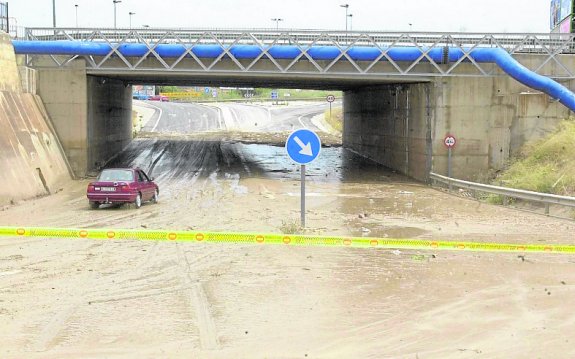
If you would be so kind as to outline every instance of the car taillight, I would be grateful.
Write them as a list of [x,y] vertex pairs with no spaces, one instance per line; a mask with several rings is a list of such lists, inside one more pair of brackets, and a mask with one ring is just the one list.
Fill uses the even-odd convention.
[[88,185],[88,191],[94,191],[94,185]]
[[130,186],[126,184],[124,184],[121,186],[121,190],[124,191],[125,191],[129,190]]

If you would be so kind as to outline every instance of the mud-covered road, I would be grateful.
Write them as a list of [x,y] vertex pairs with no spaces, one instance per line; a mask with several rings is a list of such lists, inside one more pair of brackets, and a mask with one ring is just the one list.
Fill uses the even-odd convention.
[[[569,305],[575,297],[575,257],[564,255],[531,255],[336,248],[318,248],[160,242],[0,238],[0,357],[5,358],[360,358],[553,358],[574,356],[575,315]],[[152,103],[159,109],[147,120],[144,136],[135,140],[110,166],[140,166],[155,176],[161,188],[159,204],[146,204],[138,210],[129,207],[90,209],[84,194],[88,179],[71,182],[51,196],[15,204],[0,210],[0,225],[24,225],[95,228],[101,227],[223,231],[280,232],[289,228],[299,217],[299,168],[287,160],[278,134],[303,124],[320,132],[323,126],[315,115],[324,111],[316,103],[287,109],[221,104],[217,106]],[[410,180],[336,146],[324,147],[318,161],[308,166],[307,209],[308,233],[364,236],[573,244],[574,223],[495,206],[446,194]]]

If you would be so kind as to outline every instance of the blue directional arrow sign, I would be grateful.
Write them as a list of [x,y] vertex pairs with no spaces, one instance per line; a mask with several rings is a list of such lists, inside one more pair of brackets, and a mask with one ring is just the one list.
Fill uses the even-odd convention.
[[306,129],[300,129],[293,132],[288,138],[285,145],[289,157],[296,163],[304,165],[313,161],[318,156],[321,149],[321,142],[319,136],[313,131]]

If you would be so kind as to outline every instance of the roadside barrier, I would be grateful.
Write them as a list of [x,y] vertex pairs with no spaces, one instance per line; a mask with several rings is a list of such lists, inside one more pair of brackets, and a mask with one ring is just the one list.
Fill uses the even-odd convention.
[[234,233],[226,232],[180,231],[125,229],[94,229],[27,227],[0,227],[0,237],[26,237],[113,240],[136,240],[219,243],[232,243],[262,245],[268,244],[292,246],[314,246],[393,249],[442,250],[529,253],[554,253],[571,254],[575,253],[575,245],[535,244],[475,242],[469,242],[438,240],[404,239],[357,237],[316,236],[288,234]]

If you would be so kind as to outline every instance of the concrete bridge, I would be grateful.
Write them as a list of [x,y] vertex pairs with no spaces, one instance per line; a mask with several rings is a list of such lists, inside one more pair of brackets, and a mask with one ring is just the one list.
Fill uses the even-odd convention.
[[456,136],[458,143],[453,156],[453,176],[470,180],[491,169],[499,169],[521,145],[550,131],[575,108],[575,97],[570,89],[574,89],[573,36],[564,34],[486,34],[390,33],[293,31],[284,32],[231,30],[223,31],[195,30],[174,30],[58,29],[27,29],[25,40],[13,42],[16,53],[23,56],[22,62],[37,71],[39,93],[44,101],[75,172],[81,176],[119,151],[131,140],[131,84],[170,84],[328,89],[344,90],[344,146],[417,179],[426,180],[429,171],[446,173],[447,158],[443,140],[448,133]]

